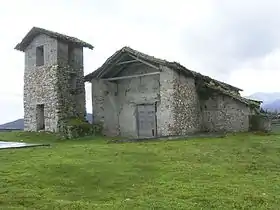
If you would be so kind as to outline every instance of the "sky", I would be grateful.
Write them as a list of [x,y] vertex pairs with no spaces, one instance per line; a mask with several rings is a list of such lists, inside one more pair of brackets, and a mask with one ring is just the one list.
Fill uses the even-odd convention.
[[[280,92],[280,42],[280,0],[237,0],[233,1],[217,0],[98,0],[40,0],[40,2],[33,0],[11,0],[1,2],[0,11],[0,25],[2,29],[0,35],[1,48],[0,53],[1,64],[0,77],[0,124],[23,117],[23,91],[24,53],[14,50],[15,45],[20,42],[29,30],[34,26],[40,27],[69,35],[74,36],[92,44],[96,48],[92,50],[84,49],[84,69],[86,75],[103,64],[105,60],[115,52],[124,46],[128,46],[150,55],[171,61],[176,61],[190,69],[231,84],[245,90],[240,94],[247,95],[257,92]],[[86,84],[87,111],[91,112],[91,96],[90,84]]]

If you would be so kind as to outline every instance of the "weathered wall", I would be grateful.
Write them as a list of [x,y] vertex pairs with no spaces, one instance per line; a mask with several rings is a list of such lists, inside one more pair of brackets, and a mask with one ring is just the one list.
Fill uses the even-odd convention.
[[[104,133],[108,135],[119,135],[129,137],[137,137],[136,110],[136,105],[143,103],[154,103],[159,101],[159,75],[152,75],[148,76],[119,80],[110,82],[102,80],[92,80],[93,119],[95,123],[102,122],[104,127]],[[124,76],[147,73],[157,71],[154,69],[144,65],[134,64],[116,76]]]
[[217,94],[206,101],[201,101],[202,119],[202,130],[212,132],[237,132],[248,131],[249,127],[249,117],[250,111],[249,107],[242,103],[229,97],[224,95]]
[[[108,135],[119,135],[127,137],[137,137],[136,108],[136,104],[147,103],[157,103],[157,136],[180,135],[184,135],[201,131],[209,131],[213,132],[220,131],[247,131],[249,128],[249,119],[250,109],[244,104],[225,96],[219,94],[205,101],[199,98],[195,85],[195,80],[190,77],[186,77],[166,67],[161,66],[159,75],[148,76],[114,81],[110,82],[102,80],[92,80],[93,115],[95,122],[100,122],[104,123],[104,133]],[[141,74],[159,70],[142,65],[134,65],[115,76],[125,76],[135,74]]]
[[199,103],[198,96],[196,92],[194,79],[190,77],[186,77],[166,67],[161,67],[162,71],[160,75],[160,96],[159,111],[158,115],[159,121],[158,125],[159,135],[163,136],[174,135],[184,135],[190,133],[196,132],[200,129],[201,119],[199,107]]
[[172,111],[173,109],[173,105],[174,97],[173,99],[174,88],[175,72],[168,68],[164,66],[161,66],[160,81],[160,101],[158,104],[158,111],[157,115],[158,123],[157,121],[158,136],[164,136],[173,135],[172,125],[174,124],[174,116]]
[[[37,131],[36,114],[36,104],[45,104],[45,124],[46,130],[52,131],[56,130],[57,122],[57,115],[56,111],[57,107],[57,94],[55,90],[57,79],[56,75],[57,69],[55,65],[57,62],[57,41],[45,35],[41,35],[36,37],[30,45],[26,48],[25,53],[25,61],[24,84],[24,129],[30,131]],[[44,44],[45,48],[45,65],[37,67],[36,64],[36,47]]]
[[250,131],[255,131],[270,132],[272,129],[272,120],[268,115],[260,114],[253,114],[255,115],[250,115],[249,120],[250,125],[249,127]]
[[[69,117],[77,113],[81,116],[85,116],[85,93],[83,77],[83,52],[81,47],[74,50],[73,55],[75,56],[75,60],[70,69],[67,65],[68,61],[68,45],[60,42],[45,35],[38,35],[25,50],[25,61],[24,84],[24,120],[25,130],[33,131],[37,131],[37,124],[36,120],[37,116],[36,107],[37,104],[44,104],[45,120],[45,130],[50,131],[58,131],[58,121],[66,117]],[[45,61],[43,66],[36,66],[36,47],[40,46],[44,44],[44,59]],[[75,89],[72,93],[69,81],[71,71],[77,75]]]
[[173,99],[174,97],[173,103],[173,107],[174,123],[171,128],[174,135],[185,135],[190,133],[194,133],[200,131],[201,127],[201,119],[200,104],[198,96],[196,89],[195,82],[194,78],[185,76],[176,72],[175,73],[175,79],[173,85],[174,90]]
[[[155,103],[159,101],[159,75],[151,75],[147,76],[117,81],[118,97],[117,96],[119,107],[119,126],[121,136],[126,136],[137,137],[136,111],[136,104],[142,104]],[[135,74],[142,74],[159,71],[155,69],[142,64],[135,64],[125,71],[121,72],[120,76],[125,76]]]
[[[104,133],[108,135],[119,135],[129,137],[137,137],[136,108],[136,104],[151,103],[157,103],[157,136],[178,135],[182,135],[198,131],[201,126],[201,118],[198,99],[193,78],[187,78],[168,68],[162,66],[160,75],[147,76],[121,80],[111,82],[100,80],[92,80],[93,115],[95,122],[102,122],[104,125]],[[116,76],[125,76],[135,74],[141,74],[158,71],[159,70],[143,65],[134,65],[122,72]]]
[[110,136],[115,136],[119,135],[119,129],[118,118],[119,106],[118,106],[116,97],[118,92],[116,83],[102,80],[95,80],[95,79],[91,81],[92,85],[92,104],[93,122],[96,123],[100,123],[102,124],[104,128],[103,133]]
[[[86,113],[85,104],[85,88],[83,76],[84,76],[83,61],[83,47],[75,47],[72,52],[71,51],[68,57],[68,49],[69,45],[65,43],[58,42],[58,64],[59,68],[57,72],[57,76],[59,79],[57,85],[58,93],[59,95],[58,100],[59,106],[58,108],[60,113],[58,118],[63,119],[71,116],[75,116],[85,118]],[[68,62],[68,59],[71,59],[71,62]],[[71,77],[75,77],[72,81]]]

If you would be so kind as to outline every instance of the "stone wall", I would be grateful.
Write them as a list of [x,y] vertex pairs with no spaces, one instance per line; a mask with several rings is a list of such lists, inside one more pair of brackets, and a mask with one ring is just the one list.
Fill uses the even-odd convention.
[[160,136],[177,135],[185,135],[190,133],[197,132],[200,128],[201,119],[199,107],[199,103],[198,96],[196,92],[194,79],[190,77],[186,77],[166,67],[161,67],[162,71],[160,75],[160,98],[158,118],[159,118],[158,128]]
[[172,125],[174,124],[174,116],[172,110],[173,110],[174,92],[174,88],[175,72],[168,68],[164,66],[161,66],[160,81],[159,80],[160,86],[160,101],[158,104],[158,110],[157,117],[158,121],[157,126],[158,132],[158,136],[166,136],[173,135]]
[[[119,135],[129,137],[137,137],[136,110],[136,105],[143,103],[154,103],[159,101],[159,75],[151,75],[149,76],[139,77],[113,81],[112,82],[101,80],[92,80],[92,90],[93,118],[95,123],[103,123],[104,131],[103,129],[104,134],[112,136]],[[154,69],[141,64],[133,64],[128,69],[121,72],[118,76],[127,76],[136,74],[140,74],[157,71]]]
[[213,132],[240,132],[249,130],[249,121],[250,109],[247,105],[236,100],[230,97],[225,95],[216,94],[212,96],[212,97],[205,101],[201,100],[202,120],[202,131]]
[[272,131],[272,120],[268,115],[260,114],[254,114],[249,117],[250,129],[250,131],[255,131],[268,132]]
[[200,131],[201,127],[201,119],[200,104],[198,96],[195,85],[195,80],[191,77],[187,77],[184,75],[175,72],[175,79],[173,85],[174,90],[173,99],[173,107],[174,123],[172,129],[174,135],[185,135],[190,133],[194,133]]
[[[139,77],[130,79],[120,80],[117,81],[117,89],[118,91],[117,104],[119,104],[119,114],[118,112],[119,117],[120,135],[125,136],[137,137],[136,109],[136,104],[144,104],[155,103],[159,101],[159,75],[151,75],[149,76]],[[154,72],[159,70],[155,69],[142,64],[135,64],[130,66],[130,70],[123,71],[119,76],[126,76],[134,74],[142,74]]]
[[[58,131],[59,125],[59,121],[63,119],[74,115],[85,116],[85,93],[83,77],[83,53],[82,48],[77,48],[73,50],[74,62],[70,67],[68,64],[68,45],[64,43],[61,43],[56,40],[45,35],[37,35],[25,50],[25,61],[24,84],[24,124],[25,130],[32,131],[38,131],[37,124],[38,115],[36,108],[38,104],[44,104],[45,130],[54,132]],[[44,45],[44,66],[36,66],[36,47]],[[72,93],[71,91],[71,83],[69,81],[71,73],[76,74],[75,87]]]
[[83,76],[84,76],[83,61],[83,47],[75,47],[70,53],[68,49],[69,44],[58,42],[58,65],[59,67],[57,72],[57,76],[59,79],[57,85],[57,90],[59,95],[58,100],[59,108],[59,118],[62,119],[73,116],[76,117],[85,118],[86,113],[85,102],[86,104],[85,97],[85,88]]
[[[137,137],[136,110],[136,105],[146,103],[157,103],[157,111],[156,115],[157,121],[157,136],[182,135],[203,131],[217,132],[218,131],[247,131],[249,128],[249,119],[250,109],[246,105],[226,96],[218,94],[207,100],[201,100],[198,95],[194,78],[185,76],[164,66],[160,66],[160,74],[114,81],[92,80],[93,119],[97,123],[103,123],[104,127],[104,134],[112,136]],[[134,64],[124,71],[114,76],[125,76],[153,72],[158,70],[144,65]]]
[[119,104],[118,106],[116,97],[118,92],[116,83],[102,80],[95,80],[95,79],[91,81],[92,85],[92,105],[93,111],[92,109],[93,117],[93,122],[102,124],[104,129],[103,133],[110,136],[115,136],[119,135],[118,114],[119,110]]
[[[57,82],[58,81],[56,76],[57,68],[55,65],[57,62],[57,41],[45,35],[38,35],[25,50],[25,61],[24,84],[24,129],[28,131],[37,131],[37,115],[36,108],[37,104],[44,104],[45,114],[45,124],[46,130],[51,131],[55,131],[57,126],[57,103],[58,96],[55,90]],[[45,45],[45,65],[37,67],[36,64],[36,47],[40,46]]]
[[[201,117],[199,113],[199,103],[193,78],[187,78],[166,67],[160,66],[161,71],[159,75],[148,76],[119,80],[112,82],[101,80],[92,80],[93,117],[96,123],[103,122],[104,130],[104,134],[112,136],[119,135],[129,137],[137,137],[136,110],[136,104],[157,103],[157,136],[182,135],[198,131],[200,129]],[[120,73],[118,76],[124,76],[154,72],[159,70],[147,66],[142,64],[131,65],[131,67]]]

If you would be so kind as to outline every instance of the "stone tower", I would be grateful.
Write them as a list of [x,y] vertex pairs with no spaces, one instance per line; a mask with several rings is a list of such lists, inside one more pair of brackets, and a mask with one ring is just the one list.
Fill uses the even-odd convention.
[[37,131],[42,130],[54,132],[58,132],[62,121],[72,117],[78,117],[85,118],[86,113],[85,102],[84,70],[83,67],[83,47],[93,49],[93,46],[76,38],[68,36],[40,28],[33,27],[23,39],[20,43],[16,45],[15,49],[25,53],[24,86],[24,130],[29,131]]

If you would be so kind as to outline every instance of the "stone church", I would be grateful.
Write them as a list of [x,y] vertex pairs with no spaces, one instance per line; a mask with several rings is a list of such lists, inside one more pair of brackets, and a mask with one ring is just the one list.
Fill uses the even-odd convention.
[[261,102],[243,98],[240,94],[241,89],[190,70],[176,62],[171,62],[150,56],[125,46],[108,58],[102,66],[84,77],[83,62],[83,46],[93,50],[93,46],[76,38],[34,27],[15,48],[25,53],[24,92],[24,118],[25,130],[35,131],[42,130],[55,132],[59,130],[59,121],[69,117],[74,116],[85,117],[85,89],[84,82],[91,82],[92,86],[93,122],[103,124],[103,133],[110,136],[119,136],[140,138],[147,137],[178,135],[200,132],[236,132],[249,130],[249,116],[259,111]]

